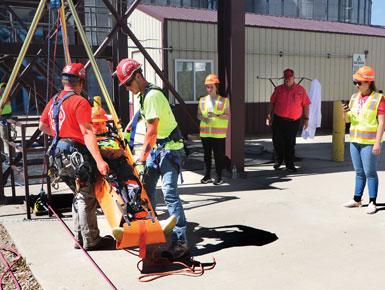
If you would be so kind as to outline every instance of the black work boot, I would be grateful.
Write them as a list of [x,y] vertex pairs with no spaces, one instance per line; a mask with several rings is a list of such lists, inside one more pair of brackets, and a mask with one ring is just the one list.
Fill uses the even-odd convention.
[[210,174],[206,174],[201,180],[201,183],[204,184],[211,183],[212,181],[212,180],[210,176]]

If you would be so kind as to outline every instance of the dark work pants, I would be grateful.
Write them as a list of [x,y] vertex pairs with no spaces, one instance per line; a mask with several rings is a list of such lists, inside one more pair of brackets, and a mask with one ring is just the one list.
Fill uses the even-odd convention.
[[225,138],[217,138],[205,137],[201,137],[204,153],[205,172],[205,176],[210,176],[212,155],[212,152],[214,152],[215,166],[217,177],[222,177],[222,171],[224,167],[225,149]]
[[299,123],[299,119],[295,120],[291,120],[274,115],[272,127],[273,131],[273,142],[275,153],[275,161],[281,163],[285,160],[286,167],[293,167],[295,158],[295,151],[296,137]]

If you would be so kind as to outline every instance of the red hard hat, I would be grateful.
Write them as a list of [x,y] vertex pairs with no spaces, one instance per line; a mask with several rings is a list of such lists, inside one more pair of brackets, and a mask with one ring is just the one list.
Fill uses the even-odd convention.
[[92,107],[92,122],[104,122],[108,121],[108,118],[104,109],[103,108],[98,106],[99,107]]
[[125,83],[132,77],[135,72],[141,69],[141,65],[135,60],[128,58],[121,60],[117,67],[116,71],[116,75],[118,76],[120,82],[119,86],[121,86]]
[[75,76],[79,78],[84,80],[86,76],[85,70],[83,64],[79,63],[73,63],[65,66],[62,72],[62,75],[66,75]]
[[219,85],[220,81],[219,83],[219,78],[214,74],[210,74],[206,77],[205,81],[205,85],[218,83]]

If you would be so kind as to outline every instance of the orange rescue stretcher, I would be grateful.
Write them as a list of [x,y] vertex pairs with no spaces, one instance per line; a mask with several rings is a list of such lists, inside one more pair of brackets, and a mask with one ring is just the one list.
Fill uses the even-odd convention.
[[111,186],[105,179],[104,177],[99,174],[95,186],[95,195],[103,211],[107,218],[109,224],[112,229],[118,227],[123,227],[124,231],[123,237],[121,241],[117,241],[117,248],[122,248],[139,246],[141,250],[145,245],[165,242],[165,236],[159,222],[155,216],[151,205],[142,185],[141,198],[143,202],[144,211],[139,214],[141,215],[136,215],[134,220],[127,223],[119,206],[124,206],[124,202],[122,198]]
[[[136,177],[135,184],[139,186],[141,190],[140,197],[140,201],[141,211],[129,217],[125,213],[124,209],[125,203],[121,195],[116,192],[115,188],[110,185],[106,178],[99,174],[98,174],[95,186],[95,195],[103,211],[106,216],[111,229],[119,227],[123,227],[123,237],[119,242],[117,239],[116,247],[121,249],[123,248],[139,246],[139,254],[141,257],[145,256],[146,248],[146,244],[166,243],[165,235],[159,222],[156,217],[149,199],[145,191],[134,164],[133,156],[127,143],[125,147],[126,162],[133,170],[133,172]],[[119,134],[122,138],[124,136]]]

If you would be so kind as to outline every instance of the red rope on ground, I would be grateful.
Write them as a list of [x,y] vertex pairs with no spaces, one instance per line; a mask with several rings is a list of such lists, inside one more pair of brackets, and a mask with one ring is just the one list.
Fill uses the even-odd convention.
[[88,253],[80,244],[76,239],[73,234],[71,230],[68,227],[63,221],[52,208],[49,204],[46,204],[47,206],[53,213],[62,224],[71,236],[75,242],[90,260],[99,272],[105,279],[108,283],[113,289],[117,290],[117,289],[114,285],[101,269],[92,258]]
[[[9,247],[4,246],[0,246],[0,250],[1,249],[13,252],[16,256],[17,254],[17,258],[10,266],[1,251],[0,253],[1,257],[7,268],[5,272],[2,275],[0,279],[0,283],[2,284],[3,279],[8,272],[9,272],[12,277],[12,278],[16,285],[19,290],[21,289],[19,284],[16,278],[11,270],[12,267],[21,259],[21,255],[15,250]],[[3,289],[3,287],[1,286],[2,288],[0,289]]]
[[[189,261],[192,265],[190,266],[183,262],[179,261],[171,261],[165,257],[156,257],[155,254],[159,248],[160,244],[153,250],[151,259],[141,259],[137,264],[137,268],[142,274],[142,269],[140,268],[140,264],[143,264],[145,261],[153,265],[180,265],[184,267],[183,269],[163,272],[159,272],[144,274],[139,276],[138,279],[139,282],[149,282],[157,279],[175,274],[187,274],[193,276],[198,276],[203,275],[204,271],[212,270],[216,265],[216,261],[214,257],[212,257],[213,261],[211,265],[205,268],[200,262],[196,262],[192,256]],[[127,252],[135,256],[139,256],[139,255],[127,249],[123,249]],[[196,263],[198,263],[198,269],[196,269]]]

